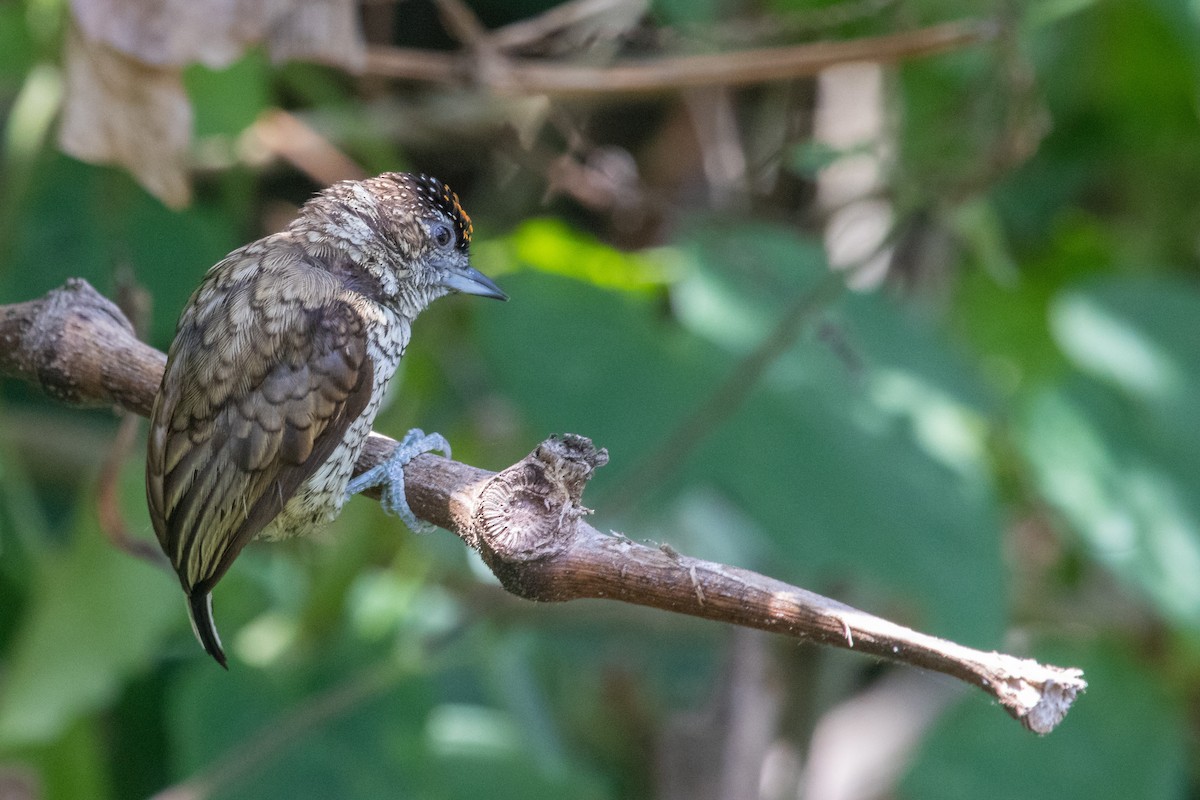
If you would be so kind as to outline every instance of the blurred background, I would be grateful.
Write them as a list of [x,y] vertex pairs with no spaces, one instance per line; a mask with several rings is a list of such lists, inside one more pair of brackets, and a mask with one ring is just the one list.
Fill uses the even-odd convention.
[[584,433],[612,454],[584,497],[599,528],[769,574],[941,637],[1085,669],[1090,688],[1054,734],[1037,739],[982,694],[944,678],[855,655],[612,602],[534,605],[505,594],[475,556],[445,531],[417,538],[368,500],[353,501],[321,540],[251,545],[214,594],[232,670],[220,671],[193,641],[176,580],[109,544],[114,532],[152,541],[143,495],[144,420],[124,447],[115,411],[66,409],[15,380],[0,381],[0,799],[31,798],[858,798],[1200,798],[1200,283],[1200,5],[1183,0],[972,3],[964,0],[479,0],[258,3],[11,0],[0,5],[0,304],[32,299],[78,275],[123,304],[150,343],[165,350],[182,306],[206,269],[235,247],[286,225],[306,198],[328,182],[394,169],[435,173],[455,188],[475,222],[474,262],[512,296],[506,305],[451,297],[423,314],[377,429],[397,436],[414,425],[447,434],[460,461],[499,470],[554,432]]

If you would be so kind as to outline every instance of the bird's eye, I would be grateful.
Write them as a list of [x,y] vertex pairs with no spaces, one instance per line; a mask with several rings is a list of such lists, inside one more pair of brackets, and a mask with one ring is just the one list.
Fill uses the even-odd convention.
[[432,238],[438,247],[446,247],[451,244],[454,238],[452,232],[448,226],[439,223],[434,225],[431,231]]

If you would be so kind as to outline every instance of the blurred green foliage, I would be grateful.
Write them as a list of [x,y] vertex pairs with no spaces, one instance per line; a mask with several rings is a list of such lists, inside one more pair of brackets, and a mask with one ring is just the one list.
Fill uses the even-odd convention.
[[[795,191],[720,207],[666,180],[651,187],[662,223],[652,237],[566,199],[543,204],[544,178],[512,164],[497,138],[469,134],[414,146],[387,122],[416,92],[392,91],[310,64],[275,65],[255,50],[226,70],[187,69],[199,161],[195,203],[170,212],[119,170],[79,163],[54,148],[52,122],[61,89],[62,3],[0,3],[0,304],[32,299],[76,275],[113,294],[127,270],[154,298],[146,338],[165,350],[180,309],[206,269],[318,188],[286,166],[236,157],[245,128],[274,106],[336,123],[338,145],[369,169],[447,171],[480,229],[474,260],[512,295],[511,304],[442,300],[422,317],[377,428],[395,435],[414,425],[447,433],[460,460],[500,469],[556,431],[588,434],[613,456],[587,493],[598,526],[772,575],[975,647],[1017,651],[1086,670],[1092,687],[1056,733],[1036,740],[976,693],[953,705],[912,754],[896,797],[1185,797],[1200,793],[1200,442],[1194,409],[1200,389],[1200,286],[1196,275],[1200,201],[1200,11],[1195,3],[1067,0],[981,6],[961,0],[871,4],[777,0],[756,9],[777,30],[839,38],[994,12],[1010,26],[997,42],[894,67],[886,84],[892,152],[885,191],[899,218],[892,281],[872,291],[846,291],[797,313],[830,273],[810,199],[813,176],[864,149],[839,151],[798,133],[773,158]],[[97,523],[93,486],[117,420],[108,412],[66,410],[10,380],[0,385],[0,785],[32,785],[41,797],[136,798],[181,785],[199,797],[654,797],[657,765],[671,721],[711,703],[729,666],[730,633],[720,626],[595,601],[551,608],[510,599],[453,536],[414,537],[370,502],[353,501],[323,540],[251,546],[214,599],[234,668],[222,673],[194,645],[175,580],[109,547]],[[881,665],[775,640],[787,743],[802,758],[816,720],[879,677]],[[807,324],[734,405],[707,419],[698,436],[663,461],[662,444],[793,313]],[[675,98],[571,112],[639,159],[664,158],[652,142],[679,117]],[[650,9],[687,50],[721,47],[722,20],[754,10],[750,4],[669,1]],[[121,507],[137,536],[149,537],[138,448],[120,475]],[[445,41],[430,10],[398,5],[402,42]],[[497,25],[551,5],[478,3],[482,18]],[[747,90],[741,101],[771,125],[769,90]],[[939,239],[951,243],[940,260],[912,243]],[[475,95],[446,97],[456,110]]]

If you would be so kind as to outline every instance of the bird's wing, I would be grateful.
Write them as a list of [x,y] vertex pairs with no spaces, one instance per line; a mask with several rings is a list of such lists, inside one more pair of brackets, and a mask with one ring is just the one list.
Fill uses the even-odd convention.
[[329,274],[311,268],[301,260],[268,269],[243,269],[252,254],[233,255],[211,272],[181,320],[152,416],[148,453],[147,492],[151,518],[160,542],[189,594],[205,593],[215,585],[244,546],[279,513],[300,486],[328,458],[369,402],[373,381],[362,316],[338,297],[338,286]]

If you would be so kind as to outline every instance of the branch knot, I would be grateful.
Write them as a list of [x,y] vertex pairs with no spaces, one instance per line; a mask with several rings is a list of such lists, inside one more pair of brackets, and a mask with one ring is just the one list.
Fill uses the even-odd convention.
[[478,495],[471,527],[475,534],[471,543],[509,591],[531,599],[543,595],[542,588],[522,579],[523,569],[529,562],[549,559],[565,551],[576,538],[578,519],[592,512],[581,504],[582,493],[597,468],[608,462],[607,450],[595,447],[589,438],[573,434],[549,437],[521,461],[489,479]]

